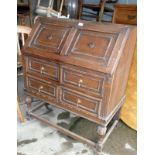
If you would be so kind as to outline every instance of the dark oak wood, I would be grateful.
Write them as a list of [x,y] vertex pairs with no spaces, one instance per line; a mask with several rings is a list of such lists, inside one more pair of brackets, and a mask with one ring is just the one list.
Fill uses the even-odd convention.
[[[133,54],[136,41],[136,27],[132,26],[112,24],[105,24],[74,20],[52,19],[41,17],[36,20],[36,22],[28,40],[22,51],[24,64],[24,76],[26,95],[37,98],[45,102],[73,113],[96,123],[100,126],[97,131],[99,135],[98,143],[95,145],[99,154],[104,146],[103,145],[113,129],[106,130],[109,123],[116,117],[118,121],[118,112],[125,100],[125,92],[131,61]],[[54,125],[52,125],[59,130],[81,141],[87,142],[87,141]],[[32,116],[41,120],[38,116],[34,116],[31,111]],[[113,122],[113,128],[117,124]],[[50,122],[43,121],[47,124]],[[37,110],[40,106],[38,104]]]

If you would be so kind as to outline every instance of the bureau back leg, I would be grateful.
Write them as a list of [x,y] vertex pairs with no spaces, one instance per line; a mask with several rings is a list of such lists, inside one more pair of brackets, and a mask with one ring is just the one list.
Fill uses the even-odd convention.
[[102,143],[106,133],[107,129],[107,127],[99,126],[98,125],[97,131],[98,137],[98,141],[96,145],[96,149],[97,151],[96,155],[100,155],[102,152],[103,147]]
[[[115,115],[112,120],[113,122],[117,120],[118,121],[119,121],[121,108],[120,108]],[[116,128],[118,125],[117,123]]]
[[50,108],[48,103],[44,103],[46,104],[44,105],[47,110],[49,111],[53,111],[53,110],[51,107]]
[[28,110],[27,115],[28,115],[28,119],[30,119],[30,117],[29,113],[32,101],[32,98],[29,96],[26,97],[26,102]]

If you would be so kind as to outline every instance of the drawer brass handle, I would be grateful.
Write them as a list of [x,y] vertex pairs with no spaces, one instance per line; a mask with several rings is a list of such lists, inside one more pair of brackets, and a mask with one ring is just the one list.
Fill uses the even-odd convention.
[[42,66],[40,70],[41,72],[42,75],[44,73],[42,72],[46,69]]
[[95,43],[91,42],[89,44],[88,42],[88,47],[92,49],[95,48]]
[[80,79],[78,84],[79,88],[83,82],[83,81],[84,80]]
[[40,93],[43,88],[43,86],[40,86],[38,91],[39,91]]
[[136,18],[136,15],[128,15],[128,19],[130,19],[131,20]]
[[77,107],[78,107],[80,103],[81,105],[81,100],[79,99],[77,99]]

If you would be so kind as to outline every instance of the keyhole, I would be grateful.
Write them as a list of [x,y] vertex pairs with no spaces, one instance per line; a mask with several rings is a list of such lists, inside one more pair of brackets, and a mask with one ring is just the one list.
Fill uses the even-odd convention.
[[49,35],[48,40],[52,40],[53,38],[52,34],[50,34],[50,37]]
[[88,47],[92,49],[93,48],[95,48],[95,44],[93,42],[89,42],[91,43],[88,43]]

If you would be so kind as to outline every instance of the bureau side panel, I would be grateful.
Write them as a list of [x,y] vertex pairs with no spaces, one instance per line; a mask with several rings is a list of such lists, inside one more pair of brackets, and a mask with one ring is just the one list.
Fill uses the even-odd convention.
[[135,50],[136,40],[136,27],[133,27],[130,32],[129,37],[127,41],[126,45],[120,59],[119,63],[111,80],[111,85],[109,97],[109,101],[107,103],[107,115],[111,113],[114,113],[116,108],[122,105],[121,100],[125,95],[125,92],[127,84],[130,68],[132,61],[133,54]]

